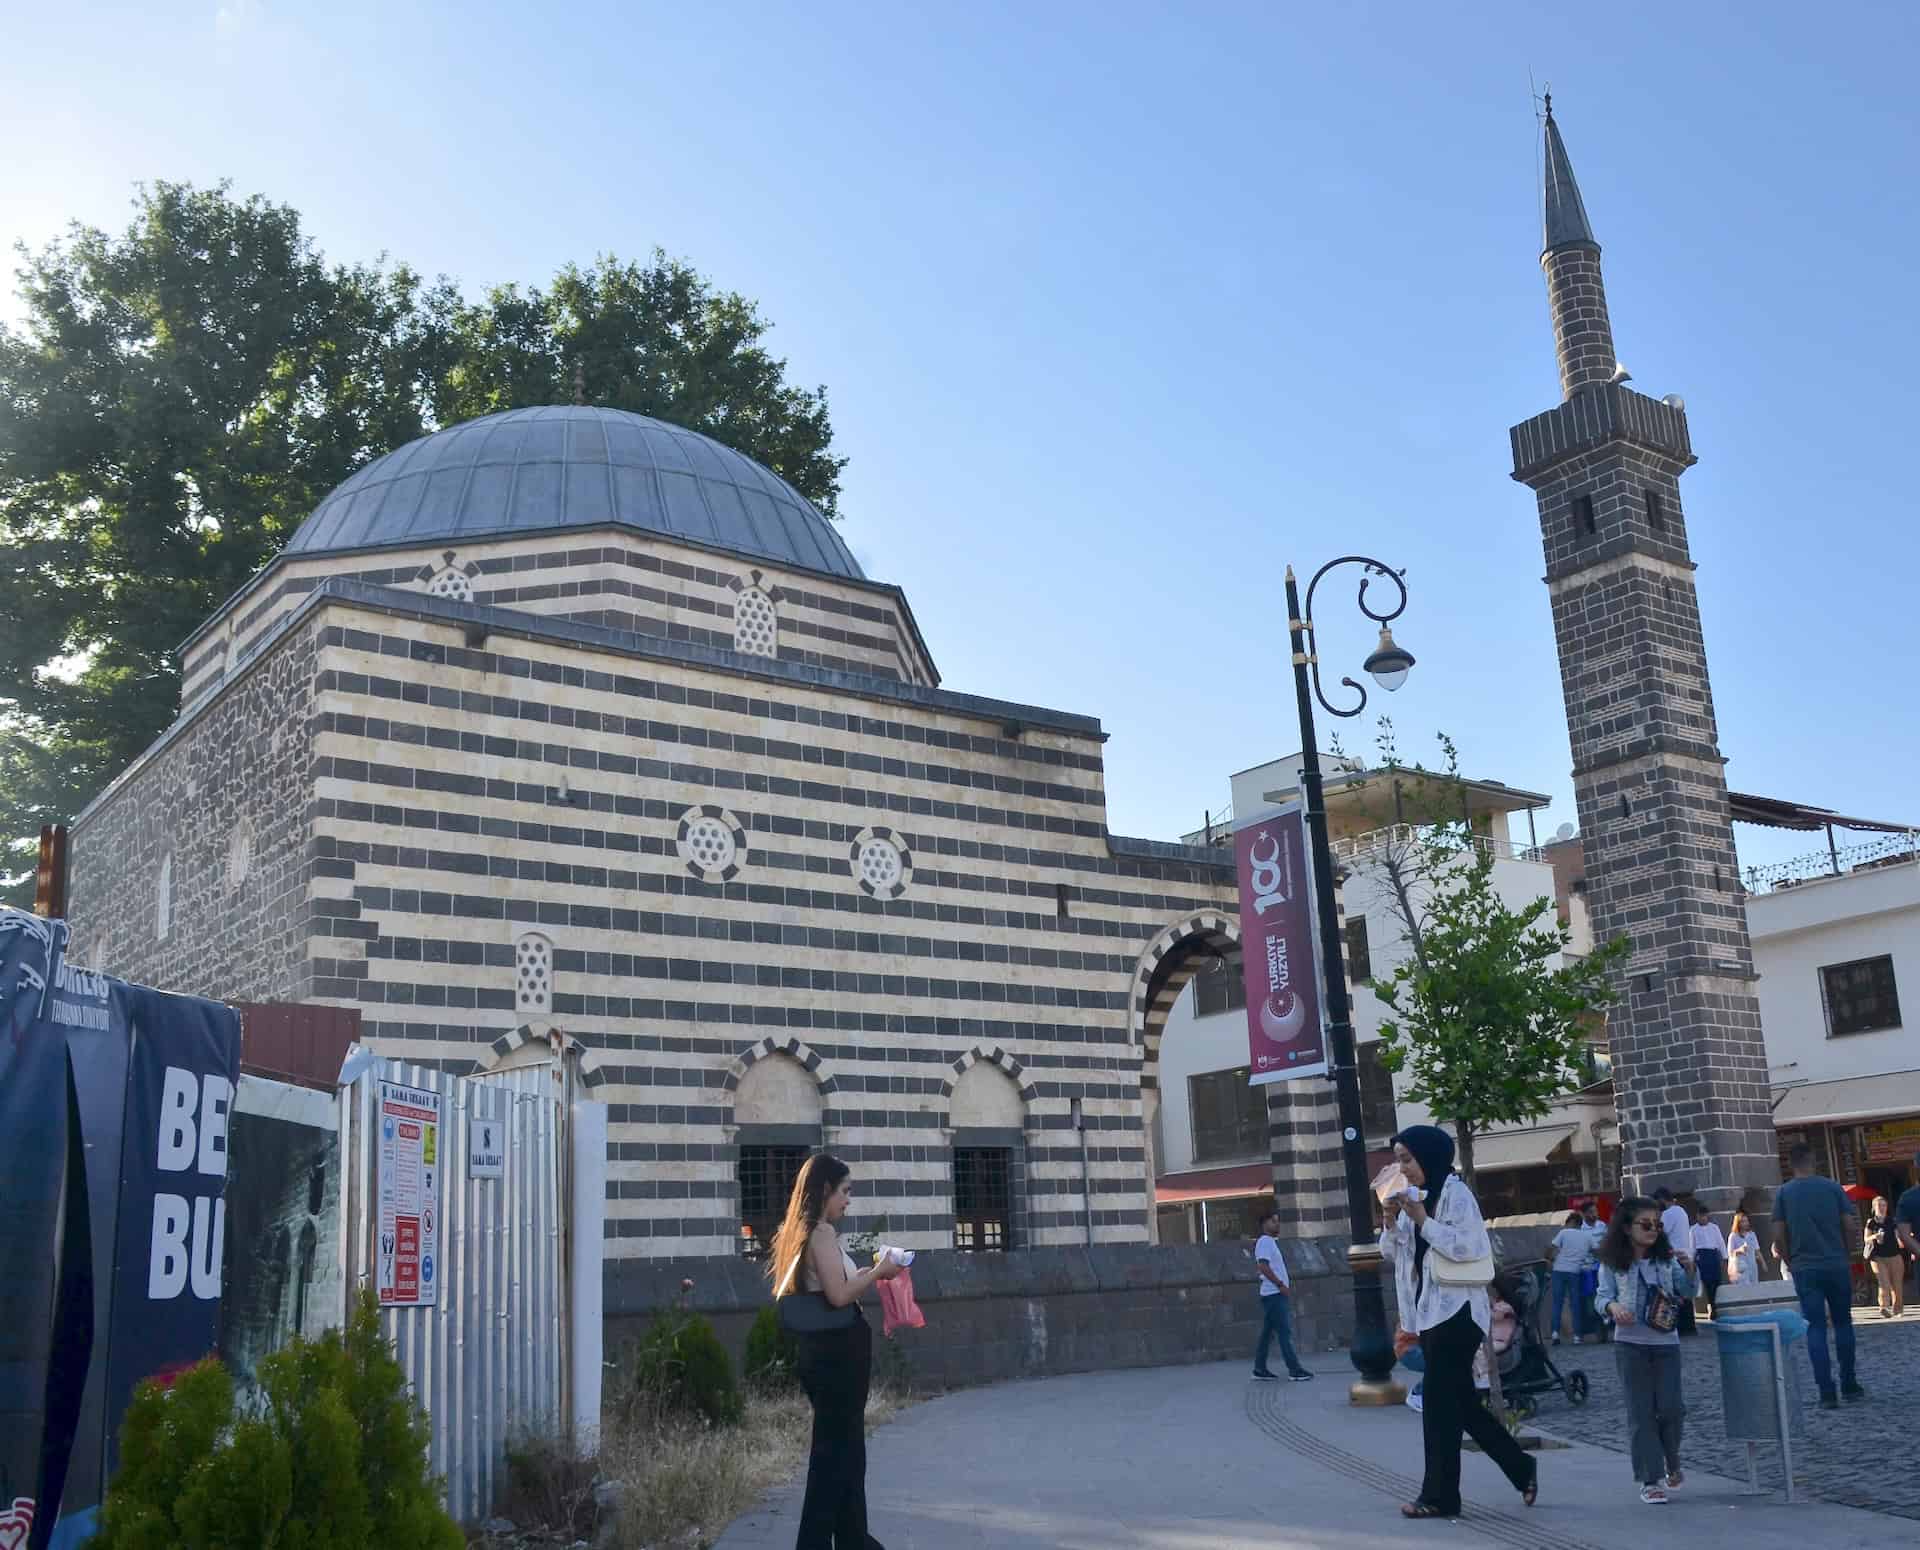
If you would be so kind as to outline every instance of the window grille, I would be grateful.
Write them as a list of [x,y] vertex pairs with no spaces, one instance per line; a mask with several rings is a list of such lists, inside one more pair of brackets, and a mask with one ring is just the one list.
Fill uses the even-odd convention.
[[761,1259],[769,1250],[787,1209],[794,1185],[810,1153],[805,1146],[746,1145],[739,1148],[738,1179],[740,1206],[739,1243],[742,1256]]
[[520,937],[515,945],[516,1009],[523,1014],[545,1014],[552,1010],[552,945],[544,936],[530,933]]
[[1011,1159],[1008,1147],[955,1147],[953,1158],[954,1203],[954,1247],[966,1251],[999,1251],[1011,1247]]
[[755,588],[749,588],[739,594],[734,606],[735,648],[739,652],[777,658],[778,622],[774,606],[767,594]]
[[1249,1086],[1250,1067],[1237,1068],[1188,1077],[1195,1164],[1229,1161],[1268,1155],[1270,1147],[1265,1088]]

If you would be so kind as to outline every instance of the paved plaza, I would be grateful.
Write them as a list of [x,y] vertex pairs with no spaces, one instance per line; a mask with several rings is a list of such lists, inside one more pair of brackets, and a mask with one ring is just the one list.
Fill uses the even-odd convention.
[[[1244,1363],[1130,1370],[998,1385],[929,1399],[873,1434],[870,1447],[871,1530],[891,1550],[1105,1550],[1116,1545],[1171,1550],[1422,1550],[1440,1544],[1451,1550],[1607,1550],[1631,1537],[1703,1550],[1823,1550],[1913,1542],[1911,1523],[1823,1501],[1785,1504],[1779,1493],[1749,1498],[1744,1483],[1696,1469],[1667,1509],[1642,1507],[1619,1452],[1581,1442],[1541,1453],[1541,1502],[1527,1511],[1487,1459],[1468,1453],[1462,1479],[1469,1512],[1458,1522],[1406,1522],[1396,1508],[1415,1492],[1421,1457],[1419,1418],[1405,1408],[1358,1410],[1345,1402],[1350,1369],[1340,1354],[1310,1358],[1321,1378],[1312,1384],[1251,1384]],[[718,1541],[718,1550],[788,1550],[794,1541],[800,1484],[797,1480],[734,1524]],[[1890,1378],[1873,1458],[1890,1461],[1902,1447]],[[1611,1354],[1583,1351],[1594,1363],[1597,1396],[1582,1422],[1598,1431],[1616,1399],[1597,1380]],[[1864,1413],[1847,1417],[1849,1454],[1874,1427]],[[1882,1349],[1913,1350],[1912,1331],[1881,1331]],[[1541,1419],[1559,1423],[1568,1407],[1550,1400]],[[1710,1449],[1688,1450],[1704,1463]]]
[[[1883,1321],[1870,1309],[1855,1309],[1859,1373],[1869,1397],[1833,1412],[1821,1412],[1803,1343],[1796,1351],[1806,1434],[1795,1443],[1796,1490],[1817,1499],[1920,1520],[1920,1477],[1912,1468],[1916,1398],[1920,1393],[1920,1313],[1910,1312],[1896,1322]],[[1611,1347],[1562,1345],[1553,1352],[1557,1364],[1586,1372],[1591,1386],[1590,1404],[1577,1410],[1555,1395],[1543,1397],[1536,1425],[1554,1435],[1619,1450],[1626,1448],[1620,1385]],[[1746,1476],[1746,1446],[1725,1441],[1717,1358],[1711,1323],[1704,1323],[1699,1337],[1683,1340],[1683,1387],[1687,1409],[1685,1455],[1689,1461],[1728,1474]],[[1778,1453],[1762,1449],[1762,1478],[1779,1481]],[[1920,1527],[1889,1523],[1890,1532],[1920,1544]]]

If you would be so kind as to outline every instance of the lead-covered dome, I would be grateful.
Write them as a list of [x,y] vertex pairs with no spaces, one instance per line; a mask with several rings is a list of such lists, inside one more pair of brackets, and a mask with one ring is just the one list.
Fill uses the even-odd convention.
[[332,491],[298,530],[284,552],[296,556],[620,525],[855,579],[864,578],[846,545],[821,512],[772,471],[705,435],[638,414],[588,406],[547,406],[514,410],[470,421],[424,436],[370,463]]

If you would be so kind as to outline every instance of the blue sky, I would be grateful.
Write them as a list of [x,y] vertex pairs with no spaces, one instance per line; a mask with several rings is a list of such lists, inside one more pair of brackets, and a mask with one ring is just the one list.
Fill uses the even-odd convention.
[[[1295,747],[1279,574],[1356,548],[1407,568],[1413,599],[1399,634],[1420,664],[1391,708],[1410,751],[1447,728],[1472,772],[1554,795],[1542,832],[1572,817],[1566,732],[1531,495],[1508,479],[1507,426],[1558,401],[1538,251],[1536,85],[1548,82],[1604,255],[1618,351],[1644,392],[1685,395],[1700,463],[1683,482],[1730,783],[1861,814],[1919,821],[1913,585],[1920,553],[1910,449],[1920,400],[1914,275],[1920,124],[1910,93],[1920,14],[1909,7],[1186,6],[424,6],[246,0],[53,7],[0,0],[0,240],[39,245],[71,218],[119,227],[137,179],[231,180],[296,206],[331,257],[394,256],[467,285],[545,281],[566,260],[664,247],[762,304],[796,381],[827,384],[846,472],[844,532],[871,575],[903,585],[950,687],[1102,716],[1113,828],[1165,838],[1226,803],[1227,774]],[[1321,592],[1322,656],[1358,664],[1372,640],[1345,597]],[[1793,856],[1818,838],[1741,830],[1743,860]]]

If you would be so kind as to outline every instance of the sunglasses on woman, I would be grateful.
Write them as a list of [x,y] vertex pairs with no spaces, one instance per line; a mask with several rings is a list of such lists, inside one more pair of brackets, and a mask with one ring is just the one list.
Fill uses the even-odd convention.
[[1631,1224],[1635,1229],[1652,1231],[1659,1230],[1662,1224],[1658,1219],[1637,1219]]

